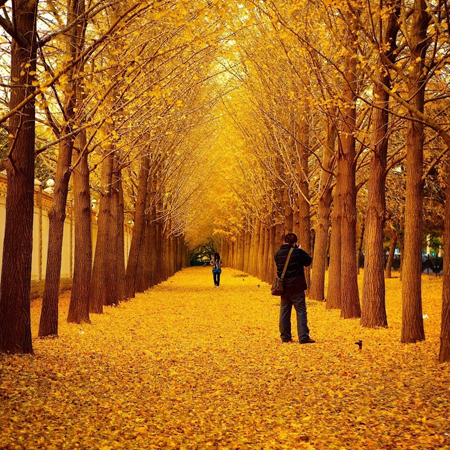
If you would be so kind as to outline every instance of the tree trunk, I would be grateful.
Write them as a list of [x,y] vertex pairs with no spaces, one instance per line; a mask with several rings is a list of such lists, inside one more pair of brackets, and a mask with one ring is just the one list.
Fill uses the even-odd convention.
[[[424,126],[422,122],[409,119],[406,144],[406,187],[404,251],[402,265],[402,322],[401,343],[413,343],[425,339],[422,310],[421,282],[422,264],[422,237],[423,215],[423,160]],[[424,104],[426,77],[423,73],[424,69],[424,58],[428,44],[426,40],[429,17],[426,11],[427,6],[425,0],[415,0],[410,37],[411,64],[412,68],[407,86],[410,100],[417,111],[424,112]]]
[[331,172],[334,159],[332,153],[334,148],[335,136],[333,124],[327,123],[327,138],[323,158],[323,169],[321,175],[321,179],[319,193],[319,198],[317,214],[317,226],[315,232],[315,238],[314,253],[312,265],[312,272],[311,285],[309,293],[309,298],[320,301],[325,301],[325,276],[327,256],[328,238],[330,209],[332,198],[332,189],[331,182],[332,176]]
[[376,85],[374,89],[374,95],[379,101],[378,107],[373,109],[373,135],[372,139],[373,153],[370,164],[368,194],[368,205],[366,213],[366,236],[364,269],[361,325],[369,328],[382,327],[387,327],[387,320],[385,304],[384,259],[383,233],[385,217],[385,176],[388,142],[387,131],[389,118],[387,109],[389,97],[380,86]]
[[[39,329],[39,336],[42,337],[54,335],[58,335],[58,304],[63,242],[64,224],[66,217],[66,207],[69,184],[71,173],[70,167],[72,155],[73,141],[69,138],[67,138],[61,143],[57,162],[57,168],[55,178],[55,187],[51,210],[48,214],[49,222],[49,237],[45,283]],[[68,130],[62,131],[65,135]]]
[[256,249],[255,260],[254,259],[255,267],[255,276],[261,280],[262,280],[263,266],[263,262],[266,258],[266,255],[264,253],[264,226],[262,222],[258,218],[258,241]]
[[274,279],[275,273],[274,255],[278,249],[276,242],[276,225],[272,225],[269,230],[269,235],[268,258],[268,264],[267,268],[266,281],[269,283]]
[[401,218],[400,225],[401,229],[399,241],[400,258],[399,271],[399,278],[401,282],[402,280],[402,271],[404,252],[404,213]]
[[229,267],[234,268],[235,249],[235,242],[230,240],[229,261]]
[[[390,75],[385,73],[374,87],[374,96],[377,107],[373,108],[372,124],[373,128],[372,137],[372,145],[373,153],[370,164],[368,191],[368,207],[366,213],[366,235],[364,269],[361,325],[372,328],[377,327],[387,327],[387,319],[385,303],[384,255],[383,234],[386,207],[385,194],[386,167],[387,161],[389,115],[389,94],[385,92],[382,86],[391,87]],[[396,39],[399,28],[398,22],[399,10],[398,0],[394,0],[395,8],[389,15],[383,39],[386,49],[384,54],[391,62],[395,62]]]
[[263,253],[263,257],[261,265],[261,280],[266,281],[267,281],[268,270],[269,260],[271,256],[270,257],[269,250],[269,228],[265,225],[264,224],[263,233],[263,239],[262,243]]
[[148,193],[147,194],[144,221],[141,247],[139,253],[136,275],[136,293],[144,292],[148,287],[146,279],[149,263],[149,257],[150,259],[149,251],[150,245],[149,224],[150,220],[149,213],[150,197],[151,193],[150,180],[147,184]]
[[139,264],[142,264],[142,271],[140,279],[138,283],[138,292],[143,292],[152,285],[152,269],[153,251],[152,249],[154,244],[153,221],[153,215],[154,187],[155,183],[154,179],[148,180],[148,192],[147,197],[145,221],[144,242],[142,256],[142,261],[140,256],[140,260]]
[[147,192],[147,185],[149,173],[150,159],[148,153],[146,153],[143,158],[139,172],[137,197],[135,210],[133,232],[125,278],[126,282],[126,295],[127,299],[135,297],[136,287],[136,279],[139,255],[143,242],[144,227],[145,221],[145,211]]
[[162,226],[158,218],[155,223],[155,230],[156,238],[155,242],[156,244],[155,249],[155,253],[153,257],[155,268],[154,274],[155,284],[159,284],[162,280]]
[[88,155],[87,151],[81,154],[86,144],[86,134],[84,130],[78,136],[75,142],[75,154],[74,163],[78,162],[73,171],[73,184],[75,227],[75,242],[73,283],[67,321],[74,323],[90,323],[89,312],[90,286],[92,263],[91,215],[91,204],[89,178]]
[[361,218],[362,222],[360,228],[360,230],[357,247],[356,263],[357,267],[357,273],[359,276],[360,272],[360,264],[362,253],[362,248],[364,244],[365,225],[365,221],[364,217]]
[[165,225],[163,243],[164,241],[163,252],[164,280],[166,280],[171,276],[170,269],[170,261],[171,245],[172,245],[170,233],[171,231],[171,224],[170,219],[165,221]]
[[341,233],[342,211],[342,196],[340,190],[340,175],[338,171],[337,176],[333,209],[332,213],[331,224],[330,251],[329,250],[330,260],[328,274],[328,286],[326,302],[326,309],[339,309],[342,307],[341,290]]
[[443,278],[442,310],[441,323],[440,344],[439,359],[439,363],[450,362],[450,171],[449,169],[447,180],[447,191],[445,209],[445,220],[444,243],[444,255]]
[[117,282],[116,280],[117,298],[119,302],[126,300],[125,299],[125,228],[124,199],[123,186],[122,171],[120,166],[117,171],[117,187],[118,191],[117,220],[117,244],[118,248],[117,259]]
[[289,190],[286,186],[283,191],[283,197],[284,219],[284,235],[289,234],[287,233],[292,233],[294,228],[294,213],[293,209],[290,204]]
[[106,260],[108,257],[108,225],[110,216],[111,200],[111,192],[112,176],[114,164],[114,156],[111,152],[102,163],[101,184],[101,193],[98,220],[98,230],[96,246],[93,266],[91,280],[91,287],[89,309],[90,313],[102,314],[105,301],[104,295],[105,291],[104,289],[106,268]]
[[284,234],[284,228],[283,223],[278,223],[272,227],[271,238],[270,261],[270,277],[267,279],[270,284],[276,275],[276,266],[274,258],[275,254],[280,248],[280,247],[284,242],[283,236]]
[[[1,282],[0,313],[0,352],[17,353],[33,353],[31,334],[30,301],[32,254],[32,239],[34,206],[35,104],[31,101],[9,119],[9,158],[6,165],[7,175],[6,213]],[[36,29],[37,1],[23,0],[13,0],[13,22],[16,28],[27,39],[23,46],[13,38],[11,49],[11,79],[10,110],[15,109],[35,88],[31,85],[35,77],[29,73],[36,71]]]
[[[343,97],[345,104],[342,110],[343,116],[341,138],[342,147],[338,159],[338,169],[340,176],[342,200],[341,243],[341,295],[342,301],[341,318],[360,318],[361,312],[357,279],[356,254],[356,205],[355,164],[356,152],[355,146],[356,114],[356,93],[357,85],[356,68],[357,60],[348,54],[345,63],[345,79],[343,85]],[[353,37],[349,34],[349,40],[352,41]]]
[[[297,165],[297,170],[300,176],[300,191],[298,194],[298,229],[299,233],[298,238],[298,242],[300,246],[308,255],[312,255],[311,248],[311,235],[309,193],[309,171],[308,167],[309,153],[309,127],[306,120],[302,120],[299,132],[299,140],[301,144],[299,151],[300,156],[300,160]],[[307,294],[309,297],[310,277],[310,266],[304,268],[305,278],[308,287]]]
[[149,252],[150,259],[149,264],[150,264],[149,271],[150,272],[149,285],[150,287],[156,284],[156,277],[157,263],[156,259],[157,251],[157,245],[156,238],[157,240],[156,217],[156,209],[154,204],[152,204],[151,207],[149,229],[149,235],[150,233],[149,242],[150,247]]
[[117,170],[118,170],[118,159],[117,154],[115,154],[114,161],[114,167],[112,175],[111,192],[110,211],[108,227],[108,256],[105,261],[105,282],[103,286],[104,292],[104,305],[107,306],[118,305],[119,301],[117,287],[118,281],[119,235],[119,182]]
[[250,237],[250,232],[245,230],[244,235],[244,248],[243,267],[243,271],[246,273],[250,273],[248,272],[249,264],[249,257]]
[[397,236],[395,235],[391,235],[390,244],[390,248],[388,257],[385,269],[385,278],[391,278],[392,276],[392,272],[391,274],[393,262],[395,254],[395,252],[397,241]]
[[239,239],[240,244],[239,247],[239,263],[238,261],[239,267],[237,268],[241,271],[244,271],[245,257],[245,233],[243,230],[242,232]]
[[252,252],[251,259],[252,275],[258,278],[258,269],[260,264],[261,254],[259,250],[260,246],[260,237],[261,223],[257,217],[254,223],[254,230],[252,236]]

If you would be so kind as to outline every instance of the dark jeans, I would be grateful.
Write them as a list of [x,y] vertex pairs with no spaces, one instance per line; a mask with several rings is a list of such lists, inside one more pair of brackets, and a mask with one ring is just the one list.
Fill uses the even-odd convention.
[[290,291],[288,288],[285,293],[281,296],[280,313],[279,325],[281,340],[287,342],[292,340],[291,327],[291,315],[292,305],[295,309],[297,314],[297,329],[299,341],[309,338],[309,330],[307,324],[307,315],[304,291]]
[[220,284],[220,273],[213,273],[214,284],[217,286],[221,285]]

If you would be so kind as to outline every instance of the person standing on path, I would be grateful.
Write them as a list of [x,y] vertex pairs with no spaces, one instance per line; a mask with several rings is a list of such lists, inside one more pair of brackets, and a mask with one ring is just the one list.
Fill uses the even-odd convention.
[[219,253],[215,253],[213,257],[211,259],[210,263],[213,267],[212,271],[213,275],[213,278],[215,287],[219,287],[220,283],[220,278],[222,262]]
[[275,260],[278,277],[281,277],[289,252],[293,248],[288,264],[284,279],[284,292],[281,297],[279,325],[281,340],[286,343],[292,342],[291,325],[291,317],[292,305],[295,309],[297,314],[297,328],[299,341],[301,344],[314,343],[315,341],[310,338],[307,323],[307,314],[305,298],[305,291],[307,288],[306,280],[304,274],[304,268],[311,264],[312,258],[303,250],[298,247],[297,242],[297,236],[293,233],[288,233],[285,237],[285,242],[274,256]]

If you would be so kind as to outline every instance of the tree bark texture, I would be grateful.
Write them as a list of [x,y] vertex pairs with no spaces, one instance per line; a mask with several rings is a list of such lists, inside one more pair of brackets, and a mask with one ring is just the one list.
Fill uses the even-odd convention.
[[[424,124],[410,119],[407,126],[406,157],[406,186],[404,250],[402,264],[402,321],[401,342],[406,343],[413,343],[425,339],[422,310],[421,282],[422,262],[423,193],[423,162]],[[424,112],[425,84],[426,77],[423,73],[425,53],[428,45],[426,39],[429,17],[426,11],[427,6],[425,0],[415,0],[410,37],[411,62],[412,68],[407,86],[410,101],[417,111]]]
[[264,257],[262,266],[261,271],[261,279],[264,281],[268,282],[269,278],[268,275],[269,267],[269,261],[270,257],[269,253],[270,241],[270,233],[269,229],[267,225],[265,225],[264,227],[263,234],[264,232],[263,239],[263,253]]
[[[71,173],[70,163],[71,165],[73,143],[71,139],[65,139],[60,145],[55,178],[55,186],[51,210],[48,214],[49,222],[49,236],[46,271],[45,283],[39,329],[39,337],[58,335],[58,304],[63,242],[64,224],[66,217],[66,207],[69,184]],[[66,129],[63,133],[67,133]]]
[[[1,282],[0,313],[0,352],[17,353],[33,353],[31,334],[30,301],[32,254],[32,239],[34,203],[35,115],[35,103],[31,101],[9,119],[9,157],[6,165],[7,177],[6,213]],[[31,85],[35,77],[29,73],[36,71],[36,29],[37,1],[23,0],[13,0],[13,21],[16,27],[27,40],[26,45],[22,46],[13,38],[11,48],[11,76],[12,84],[10,98],[10,110],[15,109],[35,88]]]
[[153,276],[155,252],[154,248],[155,232],[154,226],[155,216],[155,206],[154,208],[156,180],[152,179],[148,183],[148,190],[146,211],[145,232],[145,241],[144,246],[145,250],[144,254],[143,263],[142,280],[140,281],[139,292],[143,292],[153,285]]
[[105,261],[105,282],[103,286],[104,292],[104,305],[107,306],[118,305],[119,302],[117,286],[118,282],[118,261],[120,248],[118,248],[119,240],[119,181],[117,172],[118,166],[118,162],[117,153],[114,156],[114,166],[112,175],[111,192],[111,202],[109,219],[108,224],[108,256]]
[[328,274],[328,285],[326,301],[326,309],[339,309],[342,307],[341,290],[341,233],[342,211],[342,196],[340,191],[341,187],[340,178],[340,173],[337,171],[337,176],[333,208],[331,216],[331,226],[330,249],[329,253],[330,259]]
[[320,301],[325,301],[325,275],[327,258],[330,210],[332,199],[332,186],[331,182],[333,176],[331,172],[334,159],[333,154],[335,139],[335,132],[332,124],[327,123],[327,134],[323,157],[323,168],[321,176],[317,214],[317,224],[315,232],[315,239],[314,252],[312,264],[312,269],[311,286],[309,292],[309,298]]
[[[362,255],[362,251],[364,243],[365,229],[366,225],[364,215],[362,218],[361,216],[360,228],[357,246],[356,262],[357,268],[357,273],[359,276],[360,272],[360,263]],[[357,221],[358,223],[358,218]]]
[[83,130],[78,136],[75,142],[75,150],[73,163],[79,162],[73,170],[74,213],[75,221],[75,237],[74,268],[73,283],[67,321],[74,323],[90,323],[89,312],[90,286],[92,263],[91,213],[91,204],[89,178],[88,155],[86,151],[81,153],[86,144],[86,134]]
[[98,229],[96,246],[93,266],[91,279],[90,313],[102,314],[105,301],[104,295],[105,291],[104,287],[106,270],[106,261],[108,257],[108,232],[111,204],[111,191],[112,177],[114,166],[114,156],[112,152],[105,158],[102,164],[101,181],[101,193],[98,220]]
[[136,279],[139,256],[143,242],[145,219],[145,212],[147,192],[147,184],[149,175],[150,159],[147,153],[143,158],[138,177],[138,190],[135,210],[133,230],[129,256],[126,271],[125,283],[126,289],[126,298],[130,299],[135,296],[136,288]]
[[388,141],[387,135],[389,118],[387,110],[389,97],[380,86],[375,86],[374,95],[379,101],[378,108],[373,109],[373,135],[372,140],[373,152],[370,164],[368,192],[368,205],[366,213],[366,236],[364,268],[361,325],[369,328],[382,327],[387,327],[387,320],[385,302],[384,259],[383,232],[385,219],[385,182]]
[[[301,122],[299,129],[299,137],[300,145],[298,153],[300,158],[297,164],[297,169],[300,182],[299,183],[300,191],[298,194],[298,201],[297,208],[298,220],[297,218],[299,235],[298,236],[298,243],[303,250],[311,256],[311,236],[310,213],[309,180],[309,170],[308,166],[309,156],[309,126],[306,120],[304,118]],[[306,282],[308,287],[307,294],[309,297],[310,277],[310,266],[304,269]]]
[[392,266],[394,258],[396,246],[397,244],[397,239],[396,235],[391,235],[390,244],[390,248],[388,257],[385,269],[385,278],[387,279],[392,277]]
[[[338,169],[340,176],[342,200],[341,243],[341,295],[342,301],[341,318],[360,318],[361,312],[357,279],[356,254],[356,197],[355,174],[355,164],[356,151],[355,147],[356,103],[356,96],[355,92],[357,88],[356,61],[351,55],[346,55],[345,79],[343,85],[343,97],[345,105],[342,111],[342,130],[340,138],[341,144],[338,159]],[[353,39],[350,34],[349,39]]]
[[136,292],[144,292],[148,287],[147,281],[148,277],[148,269],[150,265],[150,241],[149,243],[150,236],[149,231],[150,219],[149,214],[150,210],[151,192],[151,182],[152,181],[148,180],[147,185],[147,192],[145,212],[143,229],[142,244],[139,253],[136,275]]
[[245,258],[245,233],[243,230],[240,235],[239,242],[239,255],[238,268],[241,272],[242,271],[244,270]]
[[[368,192],[368,205],[365,222],[366,226],[366,234],[362,305],[361,325],[367,327],[388,327],[385,303],[385,289],[383,232],[385,221],[386,202],[385,197],[385,188],[388,142],[389,112],[389,94],[381,87],[384,85],[390,88],[391,84],[390,76],[386,73],[374,87],[374,97],[377,104],[372,113],[372,148],[373,152],[370,164]],[[395,6],[387,20],[383,40],[386,49],[383,56],[391,62],[395,61],[396,40],[399,27],[397,18],[399,17],[399,2],[394,0]]]
[[284,235],[289,234],[287,233],[292,233],[294,228],[294,213],[293,209],[290,204],[289,188],[286,186],[283,191],[283,195],[284,217]]
[[265,256],[259,252],[260,244],[260,237],[261,223],[257,218],[254,223],[254,231],[252,235],[252,245],[251,268],[251,272],[253,276],[258,277],[258,269],[260,264],[260,260]]
[[449,169],[447,180],[447,191],[445,209],[445,220],[444,243],[444,255],[443,278],[442,310],[441,321],[440,346],[439,357],[439,363],[450,362],[450,171]]
[[118,228],[117,233],[117,244],[118,248],[117,259],[117,297],[119,302],[124,301],[125,299],[125,263],[126,259],[125,254],[125,208],[123,186],[123,175],[120,166],[117,171],[117,181],[118,197],[117,224]]

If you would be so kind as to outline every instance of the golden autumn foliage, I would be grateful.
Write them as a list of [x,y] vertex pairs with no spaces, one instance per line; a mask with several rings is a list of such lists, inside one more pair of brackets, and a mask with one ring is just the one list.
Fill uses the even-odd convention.
[[[363,329],[357,320],[340,320],[338,311],[326,311],[323,302],[308,301],[309,326],[316,345],[281,344],[278,335],[278,298],[270,296],[268,285],[229,268],[223,269],[221,288],[214,289],[210,268],[188,268],[129,302],[106,308],[104,314],[92,316],[92,325],[73,325],[61,320],[59,339],[34,339],[35,356],[0,356],[0,448],[7,449],[236,449],[427,449],[450,448],[450,423],[449,366],[437,364],[442,284],[440,278],[423,276],[426,341],[412,345],[400,345],[401,303],[399,278],[387,280],[388,329]],[[33,337],[37,335],[40,301],[32,303]],[[66,317],[69,297],[65,294],[61,300],[60,317]],[[354,343],[361,340],[362,350]]]

